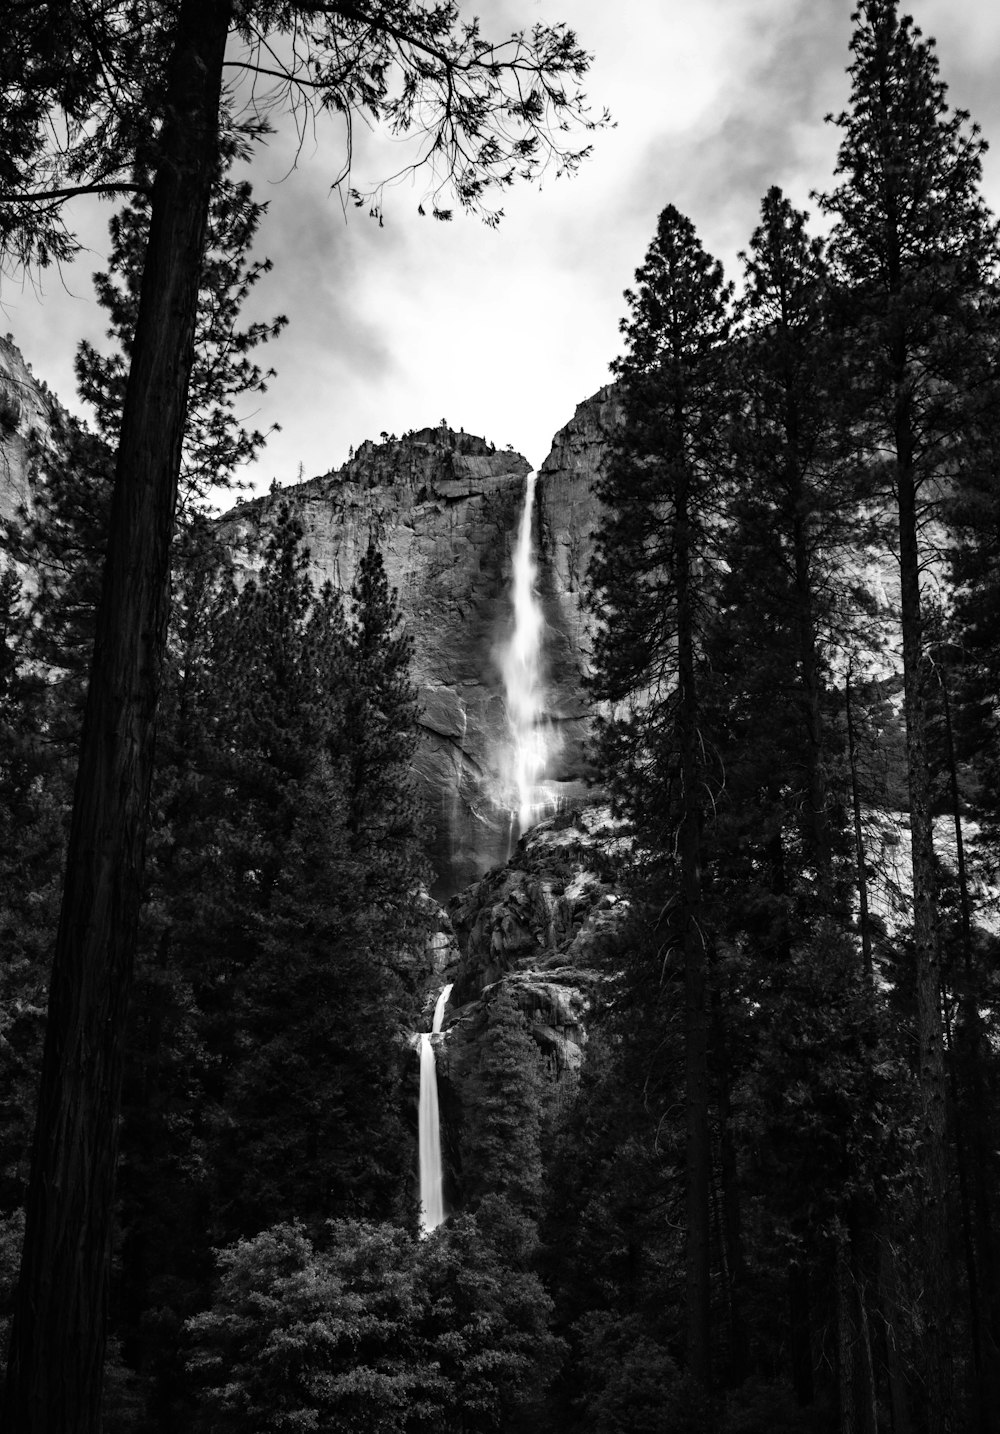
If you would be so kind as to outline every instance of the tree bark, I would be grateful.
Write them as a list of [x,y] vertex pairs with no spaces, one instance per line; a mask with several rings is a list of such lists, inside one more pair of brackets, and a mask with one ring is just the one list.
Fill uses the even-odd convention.
[[814,1403],[815,1393],[811,1328],[811,1306],[808,1268],[801,1259],[795,1258],[789,1261],[787,1273],[790,1360],[793,1386],[798,1404],[803,1408]]
[[909,1411],[909,1399],[904,1362],[901,1356],[897,1328],[899,1317],[899,1298],[895,1248],[887,1238],[883,1237],[878,1244],[878,1261],[879,1313],[883,1332],[892,1434],[911,1434],[912,1426]]
[[725,1280],[729,1314],[729,1384],[738,1388],[747,1378],[749,1367],[749,1343],[743,1309],[746,1268],[744,1253],[738,1160],[734,1136],[731,1100],[731,1071],[720,999],[714,991],[711,996],[712,1061],[718,1083],[719,1155],[722,1206],[721,1241],[725,1259]]
[[853,716],[850,670],[845,677],[845,699],[849,762],[851,785],[859,906],[859,920],[862,944],[862,960],[864,973],[871,980],[874,974],[871,924],[869,910],[867,875],[857,764],[857,744]]
[[124,1036],[136,941],[156,708],[169,605],[170,550],[210,192],[216,170],[222,67],[233,0],[182,0],[178,19],[132,360],[124,405],[105,569],[76,786],[61,914],[55,948],[20,1280],[12,1331],[4,1427],[8,1434],[94,1434],[99,1428]]
[[928,1375],[928,1427],[931,1434],[942,1434],[952,1427],[950,1361],[945,1330],[948,1320],[945,1240],[948,1226],[946,1199],[946,1106],[940,992],[941,969],[937,882],[934,855],[930,782],[927,759],[923,624],[919,577],[920,563],[917,518],[917,483],[913,460],[914,442],[907,398],[899,392],[905,387],[904,364],[897,368],[897,404],[895,428],[905,726],[911,837],[918,1062],[924,1174],[923,1233],[925,1356]]
[[689,1371],[694,1382],[707,1391],[711,1376],[710,1243],[710,1163],[707,970],[707,954],[702,924],[701,846],[702,842],[701,788],[703,779],[699,747],[699,723],[694,651],[694,623],[691,588],[692,568],[687,474],[679,474],[675,494],[674,574],[677,620],[679,732],[682,804],[678,845],[680,864],[680,909],[683,934],[685,993],[686,1209],[686,1282]]

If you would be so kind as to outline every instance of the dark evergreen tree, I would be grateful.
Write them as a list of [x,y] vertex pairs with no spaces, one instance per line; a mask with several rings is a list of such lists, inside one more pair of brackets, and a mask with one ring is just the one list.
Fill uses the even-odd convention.
[[463,1108],[467,1127],[462,1139],[463,1160],[466,1173],[464,1195],[469,1208],[475,1209],[486,1194],[501,1196],[531,1221],[537,1219],[541,1209],[543,1178],[541,1135],[545,1097],[545,1077],[538,1048],[528,1031],[526,1021],[509,994],[500,989],[489,1003],[486,1028],[477,1050],[479,1064],[468,1084]]
[[329,587],[314,595],[299,517],[286,504],[279,509],[260,575],[243,589],[215,631],[211,674],[214,730],[209,733],[209,760],[215,764],[215,808],[191,829],[193,859],[203,841],[215,852],[215,871],[206,871],[205,906],[186,923],[183,961],[206,1017],[206,1037],[221,1063],[216,1135],[219,1187],[217,1238],[246,1233],[289,1213],[314,1225],[336,1214],[384,1215],[400,1202],[408,1146],[400,1124],[401,1029],[412,1026],[423,971],[420,830],[407,770],[415,739],[415,700],[408,673],[409,653],[376,551],[371,549],[356,592],[354,618],[346,620],[340,597]]
[[[418,926],[425,919],[417,893],[427,873],[417,842],[423,831],[423,816],[416,794],[411,767],[417,744],[418,698],[410,674],[413,642],[403,623],[396,592],[389,588],[381,553],[371,538],[357,570],[350,597],[351,615],[343,717],[338,749],[330,753],[340,764],[346,786],[346,822],[351,850],[357,869],[355,899],[367,908],[371,922],[377,922],[380,909],[389,914],[392,930],[386,941],[403,937],[407,909]],[[369,939],[373,948],[378,948],[379,935],[373,926]]]
[[[827,317],[827,278],[821,243],[808,237],[805,218],[776,188],[762,202],[761,221],[743,258],[745,274],[736,347],[744,419],[736,434],[739,481],[726,530],[728,580],[718,605],[716,658],[730,669],[719,682],[723,703],[730,711],[756,713],[753,734],[739,746],[749,754],[759,748],[758,774],[748,780],[759,792],[768,788],[767,769],[778,775],[786,815],[777,817],[797,866],[811,870],[830,902],[836,828],[844,802],[836,781],[837,753],[826,655],[835,640],[842,647],[849,633],[845,584],[839,575],[844,551],[858,531],[854,477],[858,469],[838,380],[837,356]],[[756,696],[742,702],[733,681],[756,684]],[[727,788],[733,786],[734,746],[729,743]]]
[[[233,178],[233,167],[250,156],[247,141],[229,129],[220,142],[219,170],[213,185],[201,271],[194,355],[189,383],[179,488],[179,512],[182,517],[204,499],[240,485],[239,470],[256,458],[268,435],[246,426],[238,410],[250,396],[265,392],[274,369],[262,369],[251,355],[261,344],[278,336],[287,322],[285,316],[247,322],[242,311],[253,289],[272,268],[271,260],[250,258],[257,230],[268,206],[254,199],[250,182]],[[112,350],[106,355],[84,340],[74,361],[80,397],[94,409],[96,432],[113,453],[117,446],[137,316],[150,209],[149,187],[142,184],[110,222],[109,268],[93,276],[99,302],[107,314]],[[106,500],[99,512],[106,524]],[[108,496],[114,472],[108,472]]]
[[706,1388],[710,1377],[708,951],[703,892],[704,823],[710,780],[711,746],[703,727],[704,636],[711,608],[718,529],[728,485],[728,439],[733,416],[733,390],[727,354],[730,292],[718,264],[703,251],[690,221],[668,206],[637,278],[638,289],[626,295],[631,313],[622,325],[628,352],[613,366],[622,384],[625,413],[607,474],[597,485],[603,508],[591,576],[598,619],[594,695],[612,705],[614,715],[601,727],[601,760],[615,798],[665,865],[676,890],[663,892],[671,910],[667,944],[675,943],[684,956],[687,1237],[686,1269],[690,1376]]
[[855,15],[850,106],[835,120],[842,132],[837,168],[840,184],[821,201],[834,222],[831,250],[840,291],[840,317],[844,338],[853,348],[857,389],[864,401],[868,443],[886,456],[882,476],[894,499],[900,579],[900,614],[914,897],[914,960],[926,1202],[923,1258],[930,1431],[952,1428],[951,1359],[946,1332],[950,1299],[947,1259],[946,1093],[941,1014],[941,949],[926,726],[926,624],[920,573],[927,555],[922,533],[955,439],[966,417],[970,348],[975,350],[979,323],[977,305],[995,266],[995,230],[979,193],[983,142],[963,111],[950,111],[934,48],[892,0],[863,0]]
[[300,1227],[284,1223],[220,1252],[220,1284],[211,1308],[190,1322],[190,1363],[199,1395],[195,1428],[222,1432],[253,1427],[333,1427],[362,1434],[427,1434],[438,1429],[459,1429],[474,1434],[537,1429],[540,1403],[560,1350],[548,1328],[552,1305],[536,1276],[506,1267],[492,1239],[476,1218],[466,1214],[419,1243],[399,1227],[351,1221],[335,1221],[315,1244]]
[[[175,6],[24,6],[12,14],[0,71],[0,122],[13,140],[0,173],[0,245],[5,255],[46,264],[80,248],[63,221],[63,201],[81,192],[118,193],[133,187],[137,170],[150,174],[150,220],[116,462],[116,479],[55,954],[21,1279],[7,1389],[8,1422],[20,1434],[37,1426],[39,1409],[57,1408],[67,1428],[96,1429],[99,1418],[106,1274],[111,1224],[124,1035],[140,902],[155,715],[167,625],[171,542],[211,191],[217,170],[227,44],[231,29],[247,47],[245,69],[255,73],[261,45],[284,54],[283,37],[295,33],[280,99],[314,94],[317,107],[346,117],[348,152],[342,178],[349,176],[351,120],[359,112],[429,136],[418,164],[433,160],[435,209],[442,184],[466,207],[479,210],[489,189],[535,174],[555,155],[571,170],[583,156],[561,142],[571,119],[585,119],[577,84],[589,65],[572,32],[539,26],[498,46],[482,43],[477,21],[460,27],[454,5],[383,7],[366,16],[292,6],[245,11],[228,0],[182,0]],[[75,1142],[65,1136],[70,1128],[89,1132]]]

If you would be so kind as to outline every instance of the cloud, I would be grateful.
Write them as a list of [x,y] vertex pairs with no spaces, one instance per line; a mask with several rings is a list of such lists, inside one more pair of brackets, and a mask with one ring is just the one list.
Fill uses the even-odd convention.
[[[597,111],[609,104],[619,127],[593,135],[594,154],[574,180],[516,187],[502,196],[506,217],[497,232],[464,217],[446,226],[416,214],[424,180],[387,187],[383,227],[328,192],[343,163],[344,134],[333,121],[307,131],[297,165],[295,129],[284,124],[253,165],[258,195],[272,204],[258,246],[276,265],[253,296],[256,314],[289,313],[290,328],[261,356],[279,370],[255,422],[284,424],[251,476],[257,485],[327,470],[363,439],[439,421],[442,416],[503,446],[509,441],[537,463],[578,402],[608,380],[607,364],[619,350],[622,294],[644,257],[660,210],[670,201],[691,217],[705,246],[738,278],[736,254],[750,239],[764,191],[777,182],[797,206],[810,209],[809,190],[830,185],[838,135],[822,116],[847,104],[851,0],[573,0],[491,0],[483,25],[492,35],[567,17],[595,59],[585,86]],[[912,0],[917,21],[938,39],[942,73],[955,103],[970,106],[987,135],[1000,131],[1000,95],[994,80],[1000,44],[1000,14],[990,0]],[[42,377],[70,397],[73,349],[82,333],[99,336],[104,324],[90,297],[90,259],[72,273],[73,300],[49,283],[44,306],[6,287],[9,326]],[[368,182],[394,173],[407,157],[402,143],[357,126],[354,176]],[[1000,150],[986,156],[986,195],[1000,208]],[[104,210],[93,243],[103,241]]]

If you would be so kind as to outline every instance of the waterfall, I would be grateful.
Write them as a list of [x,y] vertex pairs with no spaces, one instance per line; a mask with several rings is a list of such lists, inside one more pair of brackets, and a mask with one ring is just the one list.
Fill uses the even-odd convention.
[[529,473],[513,561],[512,602],[514,621],[512,635],[501,659],[512,750],[507,776],[512,797],[511,814],[511,838],[516,817],[521,834],[529,828],[552,799],[543,781],[552,746],[551,730],[545,719],[544,687],[541,658],[544,620],[536,589],[537,568],[533,551],[533,517],[536,473]]
[[452,987],[449,983],[441,989],[437,999],[430,1033],[422,1033],[419,1037],[420,1078],[419,1083],[419,1155],[420,1217],[421,1232],[427,1234],[444,1221],[444,1210],[439,1111],[435,1055],[432,1037],[441,1031],[445,1009]]

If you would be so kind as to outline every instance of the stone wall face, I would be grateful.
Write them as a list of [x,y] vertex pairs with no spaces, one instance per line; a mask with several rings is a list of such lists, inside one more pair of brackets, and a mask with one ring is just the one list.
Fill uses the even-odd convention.
[[577,796],[581,783],[592,775],[590,752],[591,708],[584,689],[584,678],[590,671],[593,619],[586,607],[587,578],[600,506],[592,488],[608,457],[609,438],[621,421],[621,405],[611,384],[578,405],[574,416],[555,436],[552,449],[539,469],[536,528],[539,563],[539,582],[546,622],[546,650],[550,715],[563,737],[552,771],[558,792]]
[[45,440],[52,426],[58,405],[44,384],[38,381],[10,337],[0,338],[0,543],[6,538],[12,527],[17,525],[23,512],[31,510],[30,456],[34,439]]

